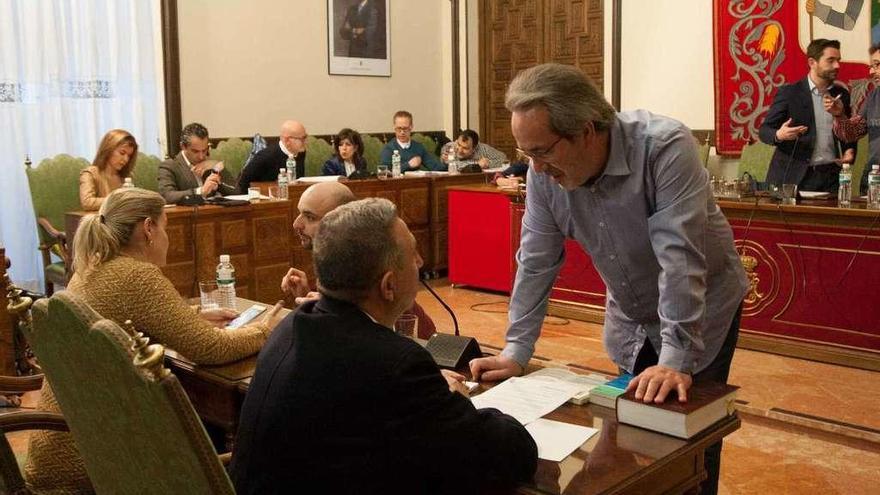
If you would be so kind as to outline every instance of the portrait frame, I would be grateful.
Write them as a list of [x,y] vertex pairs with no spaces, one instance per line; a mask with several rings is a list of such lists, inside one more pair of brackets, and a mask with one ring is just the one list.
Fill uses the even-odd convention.
[[329,75],[344,75],[386,77],[391,77],[390,36],[390,0],[327,0],[328,71]]

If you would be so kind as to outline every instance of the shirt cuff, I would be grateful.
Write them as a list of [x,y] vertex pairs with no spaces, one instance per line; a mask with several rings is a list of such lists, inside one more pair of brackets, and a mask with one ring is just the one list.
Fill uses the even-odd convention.
[[501,356],[507,357],[512,359],[520,365],[525,370],[529,361],[533,355],[533,350],[520,344],[512,343],[508,343],[501,352]]
[[671,368],[683,373],[691,374],[697,365],[691,353],[681,349],[678,349],[664,343],[659,354],[658,365]]

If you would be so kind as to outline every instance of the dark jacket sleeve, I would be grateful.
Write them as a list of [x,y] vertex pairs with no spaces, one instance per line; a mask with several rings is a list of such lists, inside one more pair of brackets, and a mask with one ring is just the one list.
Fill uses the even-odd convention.
[[398,385],[400,404],[396,416],[403,418],[397,428],[393,428],[391,434],[401,435],[401,444],[413,446],[403,451],[422,452],[414,461],[416,471],[441,480],[451,473],[457,473],[457,484],[512,484],[530,480],[534,475],[537,465],[537,447],[530,435],[518,421],[493,409],[477,410],[469,400],[460,394],[450,392],[448,386],[431,357],[423,348],[413,344],[411,349],[396,366],[394,380]]
[[[759,136],[761,141],[772,146],[778,144],[776,140],[776,132],[789,118],[789,101],[792,91],[792,86],[788,85],[780,88],[775,97],[759,129]],[[795,125],[808,125],[805,123],[795,123]]]
[[422,147],[422,157],[423,167],[428,170],[435,171],[439,171],[446,170],[448,167],[427,150],[423,145]]
[[238,186],[239,191],[247,192],[251,182],[255,181],[259,181],[262,170],[266,165],[266,161],[268,156],[268,147],[258,153],[244,168],[241,172],[239,179]]
[[175,204],[181,200],[185,196],[192,194],[192,190],[179,190],[176,175],[174,169],[176,163],[172,160],[168,160],[160,164],[158,171],[158,175],[157,179],[159,192],[168,204]]
[[344,175],[344,168],[341,172],[337,161],[333,158],[329,158],[331,159],[326,160],[322,168],[322,175],[327,176],[333,176]]

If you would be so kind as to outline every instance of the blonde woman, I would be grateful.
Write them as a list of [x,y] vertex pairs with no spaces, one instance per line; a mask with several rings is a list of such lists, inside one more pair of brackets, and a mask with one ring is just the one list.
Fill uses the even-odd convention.
[[[260,321],[234,330],[221,328],[236,315],[226,309],[199,314],[186,304],[159,268],[165,264],[169,241],[166,232],[167,217],[164,211],[164,200],[158,193],[137,188],[115,190],[105,199],[98,213],[86,215],[79,226],[74,241],[74,274],[67,289],[76,293],[101,315],[120,324],[129,319],[154,342],[166,345],[199,364],[219,364],[234,361],[257,353],[280,318],[277,307]],[[92,490],[82,461],[75,449],[72,439],[67,433],[41,431],[31,435],[26,475],[31,486],[36,491],[63,490],[67,493],[88,493]],[[60,411],[48,382],[43,382],[39,410]]]
[[134,137],[127,130],[115,129],[106,133],[100,142],[98,150],[92,164],[81,172],[79,182],[79,195],[82,209],[86,211],[95,211],[99,209],[104,200],[110,193],[123,185],[125,177],[129,177],[136,163],[138,151],[138,145]]

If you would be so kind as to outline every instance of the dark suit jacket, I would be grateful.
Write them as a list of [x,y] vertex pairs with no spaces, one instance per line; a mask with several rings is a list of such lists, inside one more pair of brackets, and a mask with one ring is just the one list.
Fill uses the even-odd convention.
[[[339,157],[334,155],[324,163],[322,170],[322,175],[327,176],[337,175],[340,176],[347,176],[343,162]],[[367,170],[367,165],[366,161],[362,156],[356,165],[356,170]]]
[[376,323],[354,305],[324,296],[318,301],[305,304],[278,324],[259,355],[256,371],[243,406],[230,472],[238,494],[305,493],[473,493],[487,478],[501,484],[531,479],[536,468],[537,446],[517,420],[493,410],[476,410],[468,399],[451,391],[429,354],[420,345]]
[[[771,160],[766,182],[773,184],[792,183],[800,183],[806,174],[810,161],[816,136],[816,127],[811,94],[808,79],[804,78],[798,82],[781,87],[777,93],[771,106],[759,130],[759,136],[762,142],[776,146],[776,150]],[[805,125],[809,128],[799,139],[795,147],[795,140],[776,142],[775,133],[789,118],[793,119],[792,126]],[[846,90],[833,84],[828,92],[833,96],[841,95],[846,114],[850,115],[850,95]],[[848,149],[856,149],[858,143],[843,143],[834,137],[836,158]]]
[[[175,204],[185,196],[193,194],[193,189],[199,186],[198,182],[186,161],[181,150],[173,159],[163,161],[159,166],[157,178],[158,184],[158,190],[168,204]],[[217,191],[210,195],[219,194],[224,196],[237,193],[236,188],[229,172],[224,169],[221,173],[221,184]]]
[[[281,149],[279,143],[268,146],[255,155],[251,161],[245,166],[240,175],[238,186],[239,191],[246,193],[251,182],[275,182],[278,178],[279,169],[286,167],[287,156]],[[304,151],[296,155],[296,171],[297,177],[305,177],[305,158],[306,152]]]

